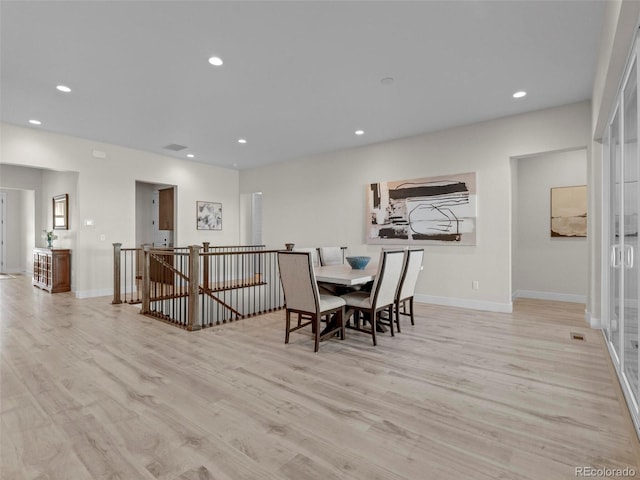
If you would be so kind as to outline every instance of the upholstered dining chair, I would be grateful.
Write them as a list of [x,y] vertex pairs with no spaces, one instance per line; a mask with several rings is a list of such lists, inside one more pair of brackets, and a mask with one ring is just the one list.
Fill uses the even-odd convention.
[[319,259],[322,266],[333,265],[339,265],[344,263],[344,250],[340,247],[318,247]]
[[[285,345],[289,342],[290,333],[311,324],[314,337],[314,351],[318,352],[320,340],[334,336],[337,332],[344,340],[344,317],[345,301],[341,297],[320,294],[315,277],[311,252],[278,252],[278,263],[285,300],[286,316],[286,326]],[[335,327],[321,333],[321,318],[326,316],[328,325],[332,314],[335,318]],[[291,327],[291,313],[298,314],[297,326]],[[306,321],[302,324],[301,319]]]
[[[389,326],[393,336],[394,320],[398,332],[401,332],[400,319],[400,315],[405,315],[410,317],[412,325],[415,325],[414,320],[413,298],[418,277],[421,270],[424,256],[424,249],[409,249],[405,251],[405,256],[402,273],[395,298],[394,307],[394,317],[388,317],[380,320],[381,323]],[[410,305],[407,313],[407,302]]]
[[[422,269],[424,256],[424,249],[409,249],[406,254],[405,265],[396,297],[395,307],[398,330],[400,333],[400,315],[410,316],[411,324],[415,326],[414,319],[414,308],[413,304],[415,288],[419,274]],[[405,311],[407,302],[409,303],[409,312]],[[400,308],[402,305],[402,312]]]
[[[396,295],[403,268],[405,254],[404,250],[386,250],[381,252],[376,277],[371,292],[358,291],[342,295],[346,303],[347,313],[347,320],[353,312],[354,325],[350,326],[354,330],[372,334],[373,346],[377,345],[376,334],[376,326],[381,312],[386,311],[388,316],[392,318]],[[360,323],[360,313],[367,315],[372,328],[365,328]]]
[[307,252],[311,254],[312,262],[312,266],[317,267],[321,265],[320,262],[317,248],[301,247],[299,248],[294,248],[293,251],[296,252]]

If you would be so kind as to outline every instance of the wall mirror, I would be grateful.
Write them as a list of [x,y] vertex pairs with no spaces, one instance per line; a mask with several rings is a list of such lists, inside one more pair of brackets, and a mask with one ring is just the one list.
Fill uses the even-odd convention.
[[53,197],[53,229],[68,230],[68,194],[61,194]]

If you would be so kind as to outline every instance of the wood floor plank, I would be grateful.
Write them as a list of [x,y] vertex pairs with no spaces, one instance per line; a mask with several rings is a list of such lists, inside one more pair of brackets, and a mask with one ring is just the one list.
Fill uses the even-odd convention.
[[[140,315],[138,307],[112,304],[108,298],[76,300],[71,293],[51,294],[32,287],[28,277],[0,281],[0,479],[72,479],[103,478],[180,480],[327,479],[356,480],[479,479],[574,479],[576,467],[632,468],[639,475],[640,448],[599,331],[589,329],[584,322],[584,306],[559,302],[518,300],[513,315],[417,304],[415,327],[404,321],[400,335],[378,335],[378,347],[371,346],[370,336],[348,331],[346,340],[328,339],[315,355],[309,331],[292,333],[289,345],[284,344],[284,312],[276,312],[191,333]],[[582,332],[586,341],[571,340],[569,332]]]

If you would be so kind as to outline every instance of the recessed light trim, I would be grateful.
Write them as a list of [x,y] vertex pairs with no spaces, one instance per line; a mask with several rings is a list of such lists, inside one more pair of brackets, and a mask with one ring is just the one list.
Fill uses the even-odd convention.
[[354,133],[359,136],[364,134],[365,133],[364,130],[358,129],[360,130],[356,130]]
[[223,61],[220,57],[214,56],[213,56],[208,59],[208,60],[211,65],[217,66],[221,66],[223,65]]
[[247,140],[243,138],[241,138],[236,141],[240,144],[246,144],[247,142]]
[[518,91],[513,94],[513,98],[522,98],[526,96],[527,94],[527,92],[525,91]]
[[386,77],[381,79],[381,84],[386,86],[391,85],[394,83],[394,78],[392,77]]
[[37,125],[41,125],[42,123],[42,122],[36,119],[30,119],[29,122],[30,124]]
[[71,91],[70,87],[63,85],[57,85],[56,88],[59,91],[65,93],[70,93]]

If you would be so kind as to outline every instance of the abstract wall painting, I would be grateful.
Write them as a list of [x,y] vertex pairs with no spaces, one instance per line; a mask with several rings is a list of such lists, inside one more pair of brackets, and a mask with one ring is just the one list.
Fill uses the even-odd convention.
[[551,237],[587,237],[587,185],[582,186],[557,187],[551,188]]
[[201,201],[197,201],[197,230],[222,230],[222,204],[220,203]]
[[375,183],[369,185],[367,191],[368,200],[367,223],[367,244],[431,244],[476,245],[477,200],[476,195],[476,172],[451,175]]

